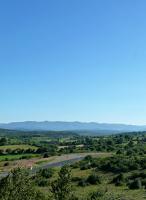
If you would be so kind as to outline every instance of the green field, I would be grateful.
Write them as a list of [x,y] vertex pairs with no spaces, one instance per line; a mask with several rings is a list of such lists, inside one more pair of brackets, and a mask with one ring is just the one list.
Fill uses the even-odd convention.
[[[76,184],[74,184],[75,189],[77,196],[83,199],[87,197],[90,193],[95,192],[98,190],[102,190],[107,189],[107,191],[116,195],[119,195],[127,200],[142,200],[146,199],[146,191],[143,189],[133,190],[129,190],[127,186],[119,186],[119,187],[109,183],[111,178],[112,178],[112,174],[108,173],[98,172],[100,176],[101,175],[103,179],[103,180],[102,184],[96,185],[91,185],[83,187],[79,186]],[[74,169],[76,170],[72,170],[72,173],[73,177],[80,177],[85,178],[92,173],[92,170],[84,170]]]
[[[94,192],[107,190],[106,191],[110,194],[113,194],[118,197],[118,196],[120,197],[119,200],[145,200],[146,198],[146,193],[145,189],[143,189],[129,190],[127,186],[116,186],[113,184],[109,183],[113,175],[109,173],[110,174],[106,173],[100,172],[99,173],[103,178],[103,182],[100,184],[93,185],[89,185],[84,187],[80,186],[78,186],[78,184],[74,182],[72,185],[73,192],[76,196],[77,197],[82,200],[87,199],[87,196]],[[85,178],[87,178],[91,173],[92,175],[92,170],[85,170],[73,169],[72,172],[72,177]],[[38,189],[40,189],[47,197],[49,194],[49,188],[47,187],[38,187]],[[60,168],[55,168],[55,173],[53,177],[52,176],[52,180],[56,179],[58,175],[56,174],[59,172]]]
[[0,162],[3,161],[10,161],[22,159],[27,159],[32,158],[40,156],[36,154],[19,154],[17,155],[4,155],[0,156]]
[[37,148],[37,147],[29,145],[3,145],[5,146],[0,146],[0,150],[4,150],[9,149],[13,150],[18,149],[25,149],[23,150],[31,149],[36,150]]

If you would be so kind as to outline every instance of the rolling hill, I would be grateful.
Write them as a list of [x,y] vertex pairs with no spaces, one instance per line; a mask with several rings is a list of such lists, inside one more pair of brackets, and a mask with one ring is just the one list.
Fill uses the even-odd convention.
[[32,121],[27,121],[23,122],[19,122],[5,123],[0,123],[0,128],[6,129],[17,130],[36,131],[78,131],[83,132],[81,131],[89,132],[87,131],[102,133],[128,132],[139,131],[146,131],[146,126],[129,125],[121,124],[112,124],[102,123],[88,122],[90,123],[84,122],[71,122],[53,121],[44,121],[40,122]]

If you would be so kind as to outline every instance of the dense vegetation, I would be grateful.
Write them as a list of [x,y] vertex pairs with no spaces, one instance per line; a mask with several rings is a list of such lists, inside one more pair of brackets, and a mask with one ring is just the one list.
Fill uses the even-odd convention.
[[[3,200],[38,200],[53,200],[51,199],[58,200],[77,200],[82,199],[75,195],[75,191],[73,187],[72,180],[71,170],[69,166],[66,166],[62,167],[58,174],[57,178],[54,180],[52,180],[47,183],[48,189],[48,195],[44,195],[40,190],[36,189],[35,185],[39,183],[35,180],[39,177],[41,179],[46,178],[51,179],[53,171],[48,170],[40,171],[33,177],[29,175],[28,171],[27,171],[23,169],[16,169],[10,173],[7,177],[3,178],[0,182],[0,199]],[[100,199],[115,200],[120,198],[121,199],[119,196],[115,196],[107,191],[108,190],[96,190],[98,191],[89,194],[86,198],[86,200]],[[100,184],[99,180],[96,175],[90,175],[86,181],[90,184]],[[49,176],[46,177],[46,176],[49,172]]]
[[[144,132],[119,134],[115,135],[94,137],[86,136],[80,136],[74,133],[55,132],[53,138],[53,132],[25,132],[5,131],[1,130],[0,137],[0,169],[1,173],[6,171],[10,172],[3,177],[1,175],[0,188],[0,199],[5,200],[33,199],[46,200],[110,200],[120,199],[123,200],[142,200],[146,198],[146,133]],[[37,161],[37,163],[48,162],[56,156],[60,157],[60,155],[72,153],[79,154],[84,153],[88,153],[88,156],[83,159],[68,166],[65,166],[61,168],[45,168],[37,167],[35,171],[31,171],[28,166],[25,170],[16,163],[22,164],[23,162],[29,161],[33,165],[31,162]],[[100,152],[106,154],[100,154],[93,156],[89,155],[93,152]]]

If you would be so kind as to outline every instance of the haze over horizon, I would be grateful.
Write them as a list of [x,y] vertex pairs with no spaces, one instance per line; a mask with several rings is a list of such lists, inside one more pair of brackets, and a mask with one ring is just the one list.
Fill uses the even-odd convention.
[[129,125],[121,124],[108,124],[104,123],[88,122],[71,122],[51,121],[44,121],[40,122],[32,121],[27,121],[25,122],[16,122],[5,124],[1,124],[0,122],[0,129],[14,130],[27,131],[75,131],[79,132],[83,134],[85,133],[90,134],[94,133],[95,134],[114,134],[128,132],[133,132],[138,131],[136,132],[146,131],[146,125],[144,126]]
[[68,120],[63,120],[65,121],[61,120],[24,120],[20,121],[13,121],[1,122],[0,120],[0,124],[5,124],[16,123],[31,122],[39,122],[37,123],[42,122],[60,122],[75,123],[73,122],[82,123],[90,123],[105,124],[113,124],[117,125],[115,124],[119,125],[117,124],[122,125],[126,125],[141,126],[146,126],[146,124],[136,124],[120,122],[119,123],[117,122],[107,122],[93,121],[83,121],[79,120],[81,121],[75,120],[70,121]]
[[1,94],[0,101],[0,123],[8,122],[27,121],[72,121],[125,124],[146,125],[146,23],[146,1],[128,0],[119,1],[113,0],[94,0],[89,2],[89,0],[59,1],[49,1],[45,0],[41,2],[38,0],[24,1],[15,0],[7,2],[0,2],[0,25],[1,29],[0,34],[0,90]]

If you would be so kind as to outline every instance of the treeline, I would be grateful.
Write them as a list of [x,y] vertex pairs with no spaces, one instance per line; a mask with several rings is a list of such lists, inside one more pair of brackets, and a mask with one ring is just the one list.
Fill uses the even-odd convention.
[[92,152],[90,151],[97,152],[117,152],[117,154],[124,154],[122,153],[129,155],[140,154],[138,155],[146,154],[146,147],[145,149],[146,141],[146,136],[145,132],[142,132],[141,135],[138,131],[138,133],[121,134],[108,136],[92,137],[84,137],[82,136],[75,140],[65,141],[59,143],[60,146],[64,146],[64,148],[61,148],[60,151],[62,153],[67,153],[86,152]]
[[52,156],[57,154],[57,146],[55,145],[50,145],[46,147],[45,146],[43,147],[39,147],[36,149],[31,148],[25,149],[20,148],[12,149],[0,149],[0,155],[12,155],[27,154],[41,154],[45,157],[47,157]]
[[36,137],[34,136],[38,137],[47,136],[51,138],[61,138],[72,137],[77,136],[79,135],[75,132],[69,131],[26,131],[14,130],[0,129],[0,136],[3,137]]

